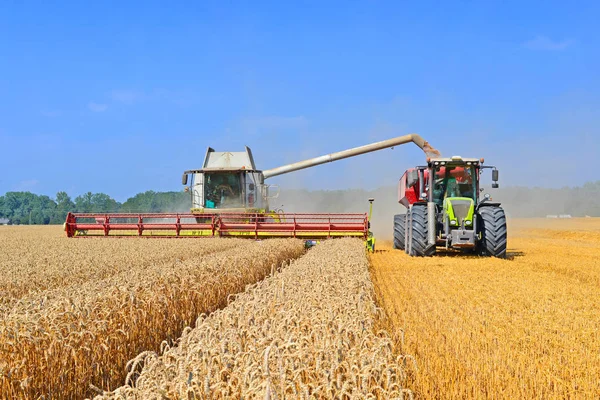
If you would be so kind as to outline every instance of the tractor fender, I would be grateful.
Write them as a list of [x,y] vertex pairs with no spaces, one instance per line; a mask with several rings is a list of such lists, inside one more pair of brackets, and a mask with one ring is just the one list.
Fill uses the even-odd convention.
[[485,202],[477,204],[476,209],[478,209],[482,207],[500,207],[502,203],[498,202]]

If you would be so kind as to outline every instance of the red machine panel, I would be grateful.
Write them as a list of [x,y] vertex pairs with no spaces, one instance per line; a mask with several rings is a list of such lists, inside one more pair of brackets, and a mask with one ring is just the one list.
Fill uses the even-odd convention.
[[414,204],[418,200],[419,196],[419,183],[418,179],[412,182],[409,182],[409,176],[417,173],[417,169],[413,168],[406,171],[402,176],[399,181],[398,188],[398,201],[407,208],[409,208],[410,204]]

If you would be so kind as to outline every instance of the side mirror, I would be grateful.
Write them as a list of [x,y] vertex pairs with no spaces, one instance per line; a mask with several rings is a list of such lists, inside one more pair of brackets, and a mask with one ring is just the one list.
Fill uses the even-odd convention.
[[495,170],[492,170],[492,181],[498,181],[499,179],[499,171],[497,169],[493,169]]
[[187,185],[188,179],[188,174],[186,174],[184,173],[182,177],[182,185]]
[[493,189],[499,188],[499,184],[495,182],[491,184],[492,188],[495,188]]

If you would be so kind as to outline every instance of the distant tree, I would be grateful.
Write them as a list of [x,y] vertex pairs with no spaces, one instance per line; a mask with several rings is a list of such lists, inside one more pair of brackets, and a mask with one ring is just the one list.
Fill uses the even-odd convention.
[[67,193],[63,191],[59,191],[56,195],[56,211],[53,217],[50,222],[52,224],[59,224],[65,221],[68,212],[75,212],[75,204]]
[[92,203],[92,212],[115,212],[119,211],[121,204],[119,203],[108,195],[103,193],[97,193],[92,195],[91,201]]
[[93,196],[92,192],[88,192],[83,194],[76,197],[75,200],[75,208],[77,212],[92,212],[93,205],[92,200]]
[[145,191],[147,192],[140,193],[126,200],[122,205],[121,210],[125,212],[188,212],[191,206],[191,203],[189,194],[184,192],[163,192]]
[[56,211],[56,203],[46,195],[39,196],[29,192],[8,192],[1,198],[0,203],[2,206],[0,210],[0,215],[4,218],[8,218],[12,224],[48,224],[52,219]]
[[56,198],[57,210],[64,211],[73,211],[75,207],[75,204],[67,193],[63,191],[59,191],[56,195]]
[[97,193],[87,192],[75,198],[75,211],[87,213],[96,212],[117,212],[120,208],[120,203],[113,199],[109,195],[102,193]]
[[49,224],[56,216],[56,204],[49,196],[43,195],[34,195],[32,211],[30,213],[31,218],[30,220],[32,224]]

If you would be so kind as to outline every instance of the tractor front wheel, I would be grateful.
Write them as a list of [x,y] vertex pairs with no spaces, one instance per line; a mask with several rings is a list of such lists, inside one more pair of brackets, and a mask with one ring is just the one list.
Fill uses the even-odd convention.
[[478,254],[485,256],[491,256],[499,258],[506,258],[507,238],[507,229],[505,213],[502,208],[495,206],[486,206],[480,208],[478,215],[478,224],[481,235],[481,240],[478,247],[479,249]]
[[406,243],[405,236],[406,218],[406,214],[399,214],[394,216],[394,235],[393,248],[396,249],[404,250]]
[[417,256],[430,256],[435,255],[436,247],[428,244],[428,225],[427,220],[428,214],[426,205],[413,205],[411,210],[410,243],[410,255]]

